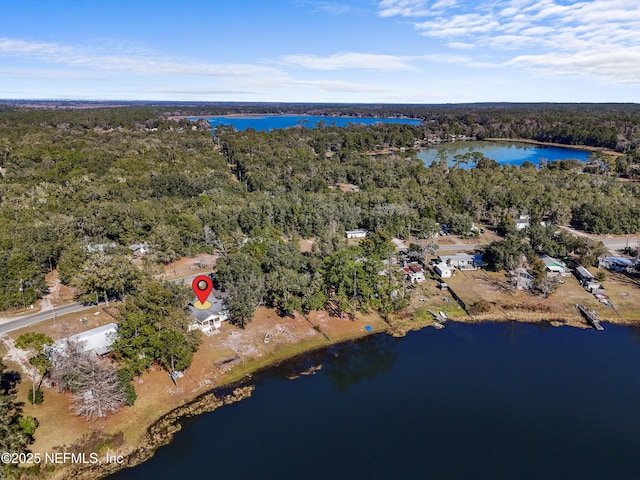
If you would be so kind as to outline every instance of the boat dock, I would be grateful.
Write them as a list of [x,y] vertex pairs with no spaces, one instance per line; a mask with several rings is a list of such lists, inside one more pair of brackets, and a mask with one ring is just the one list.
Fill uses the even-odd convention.
[[446,322],[448,319],[448,318],[447,314],[443,312],[439,312],[437,313],[431,310],[428,310],[428,312],[432,314],[435,320],[442,322]]
[[600,323],[599,317],[597,313],[591,309],[581,304],[575,304],[576,307],[581,314],[587,319],[588,323],[594,327],[597,331],[603,331],[604,329]]

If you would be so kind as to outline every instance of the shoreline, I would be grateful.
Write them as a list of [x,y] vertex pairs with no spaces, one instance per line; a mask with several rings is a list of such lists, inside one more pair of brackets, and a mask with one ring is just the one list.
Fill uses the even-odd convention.
[[[449,290],[443,291],[432,281],[423,282],[413,295],[411,304],[401,311],[384,319],[378,314],[364,315],[359,312],[352,322],[340,321],[323,311],[315,312],[309,317],[297,316],[286,325],[293,333],[295,323],[304,326],[304,331],[317,326],[318,336],[297,336],[294,340],[280,344],[272,342],[265,349],[262,340],[265,330],[285,321],[269,309],[262,311],[252,324],[263,350],[231,369],[202,376],[202,370],[190,370],[198,380],[196,389],[182,387],[180,396],[166,398],[162,402],[154,403],[153,397],[139,397],[148,401],[131,408],[131,420],[138,423],[133,436],[121,418],[112,423],[83,427],[79,435],[55,444],[52,430],[43,437],[45,446],[64,451],[83,451],[84,438],[97,428],[109,453],[123,456],[123,464],[71,465],[61,466],[52,471],[42,471],[42,478],[61,480],[71,475],[77,476],[78,480],[102,478],[122,469],[133,467],[151,458],[158,448],[171,442],[175,433],[180,430],[182,419],[212,411],[222,406],[248,398],[253,390],[252,378],[256,373],[269,370],[297,358],[303,358],[333,346],[356,341],[378,333],[402,338],[409,332],[431,327],[440,328],[432,312],[445,311],[451,322],[472,324],[517,322],[558,327],[567,326],[585,329],[592,328],[574,307],[575,302],[597,305],[586,291],[571,276],[552,297],[544,298],[496,289],[496,284],[505,280],[494,272],[476,271],[461,271],[449,281]],[[610,309],[594,307],[600,313],[602,321],[614,325],[630,327],[640,325],[640,316],[636,307],[639,291],[630,292],[631,285],[624,283],[614,274],[610,274],[607,287],[620,304]],[[476,311],[473,305],[484,299],[491,303],[490,310]],[[151,378],[145,377],[145,385],[153,385],[162,372],[154,371]],[[126,441],[111,441],[112,437],[125,434]],[[618,296],[619,291],[629,291],[632,298]],[[365,324],[374,325],[370,332],[364,328]],[[229,330],[230,337],[239,335]],[[265,323],[269,317],[273,323]]]
[[570,145],[551,142],[545,142],[521,138],[486,138],[480,141],[508,142],[517,143],[524,143],[536,145],[555,147],[594,152],[600,152],[616,156],[620,156],[624,154],[605,147],[594,147],[583,145]]
[[[265,365],[257,365],[235,376],[231,375],[227,381],[162,414],[147,427],[144,434],[135,445],[131,445],[128,451],[123,452],[124,461],[121,465],[109,464],[100,464],[88,466],[74,466],[55,471],[49,478],[67,478],[70,473],[78,480],[92,480],[105,477],[121,470],[142,464],[153,456],[159,448],[171,443],[175,434],[181,430],[184,419],[214,411],[223,406],[232,404],[251,397],[256,386],[245,383],[257,374],[278,367],[284,363],[321,351],[333,346],[357,341],[375,334],[384,334],[401,338],[411,331],[417,331],[434,326],[433,320],[422,320],[411,324],[394,327],[392,322],[387,330],[380,332],[363,332],[359,335],[322,345],[310,347],[292,355],[274,359],[274,361]],[[532,324],[547,324],[555,328],[563,326],[585,329],[593,329],[582,317],[578,322],[563,315],[513,310],[502,319],[494,314],[478,315],[450,319],[449,322],[475,325],[485,323],[505,323],[514,322]],[[612,325],[627,327],[635,325],[632,321],[607,319],[602,321]]]

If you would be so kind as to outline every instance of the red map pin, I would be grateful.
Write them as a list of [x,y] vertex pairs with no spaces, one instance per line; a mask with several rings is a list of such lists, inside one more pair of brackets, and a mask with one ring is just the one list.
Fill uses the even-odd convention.
[[204,275],[200,275],[195,278],[192,283],[192,288],[200,303],[200,305],[193,305],[199,307],[204,307],[207,298],[213,289],[213,285],[212,281],[209,277]]

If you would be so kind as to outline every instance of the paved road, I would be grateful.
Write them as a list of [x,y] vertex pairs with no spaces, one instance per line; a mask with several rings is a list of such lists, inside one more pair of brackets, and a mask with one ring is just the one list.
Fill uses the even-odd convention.
[[[79,302],[76,302],[62,306],[56,307],[54,309],[49,309],[32,314],[12,319],[4,323],[0,324],[0,335],[15,330],[37,323],[67,314],[80,312],[86,310],[96,309],[95,305],[86,306]],[[181,282],[190,285],[194,278],[201,274],[200,273],[185,277],[169,280],[170,282],[175,283]]]
[[14,319],[0,325],[0,334],[2,334],[27,326],[46,320],[54,318],[54,315],[57,316],[78,312],[92,308],[96,309],[95,306],[88,307],[79,302],[76,302],[62,306],[56,307],[52,310],[48,309],[44,311]]
[[561,228],[577,236],[585,237],[597,241],[602,241],[605,246],[612,254],[617,255],[619,254],[618,250],[624,250],[627,246],[633,248],[640,246],[640,235],[619,236],[613,237],[605,235],[594,235],[586,233],[586,232],[563,226]]

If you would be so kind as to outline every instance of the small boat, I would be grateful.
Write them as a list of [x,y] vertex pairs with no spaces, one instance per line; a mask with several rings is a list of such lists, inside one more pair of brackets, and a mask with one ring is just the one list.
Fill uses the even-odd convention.
[[443,324],[436,321],[434,321],[432,325],[433,325],[434,328],[439,329],[443,329],[446,327]]

